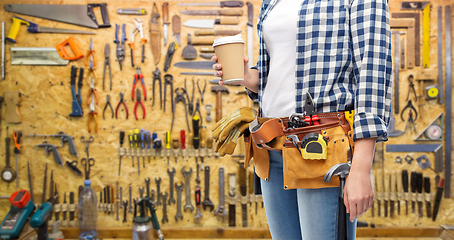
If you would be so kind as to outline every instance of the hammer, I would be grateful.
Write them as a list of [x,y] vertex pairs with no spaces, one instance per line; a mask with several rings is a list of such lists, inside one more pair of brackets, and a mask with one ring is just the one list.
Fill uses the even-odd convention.
[[211,87],[211,91],[216,93],[217,94],[216,105],[216,121],[219,121],[222,117],[222,92],[224,92],[229,93],[229,89],[227,87],[220,85],[218,86],[213,86]]
[[338,175],[340,183],[339,200],[338,231],[338,240],[347,240],[346,209],[344,202],[343,190],[345,185],[345,179],[348,174],[350,170],[350,164],[346,163],[340,163],[330,168],[323,178],[323,182],[325,182],[329,183],[331,179],[334,175]]

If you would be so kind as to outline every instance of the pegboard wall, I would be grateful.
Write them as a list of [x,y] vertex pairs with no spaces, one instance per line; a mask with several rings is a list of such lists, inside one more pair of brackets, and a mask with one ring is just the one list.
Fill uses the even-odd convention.
[[[47,195],[49,191],[49,180],[52,171],[62,204],[64,192],[69,202],[69,192],[78,192],[79,186],[83,185],[84,178],[76,175],[67,167],[56,164],[52,156],[46,156],[45,150],[34,146],[45,141],[58,145],[63,161],[78,161],[81,170],[81,158],[86,157],[85,146],[79,138],[94,136],[94,142],[89,145],[90,157],[96,160],[91,172],[92,187],[98,194],[106,186],[112,187],[117,195],[116,182],[121,187],[123,200],[129,200],[128,189],[132,188],[132,198],[140,197],[139,188],[145,187],[145,178],[151,178],[150,189],[157,189],[155,179],[161,179],[160,192],[169,192],[169,178],[166,170],[175,168],[175,183],[185,182],[180,169],[192,169],[191,184],[191,199],[194,206],[194,190],[196,183],[196,165],[194,157],[183,159],[180,155],[176,161],[172,154],[168,165],[166,156],[145,158],[145,168],[141,155],[139,176],[137,157],[122,156],[121,175],[118,176],[119,158],[118,153],[126,150],[119,151],[119,132],[124,131],[126,136],[123,148],[129,149],[127,135],[130,130],[143,129],[155,132],[165,143],[165,132],[170,130],[172,118],[170,90],[166,94],[166,109],[161,109],[156,94],[154,106],[152,97],[153,71],[158,67],[164,76],[164,62],[168,45],[175,40],[170,25],[166,47],[161,39],[161,57],[158,65],[154,64],[149,41],[145,45],[145,62],[141,63],[140,36],[136,35],[134,56],[136,67],[141,67],[148,97],[144,103],[146,112],[145,119],[141,119],[142,111],[138,106],[139,121],[134,118],[134,103],[131,99],[131,91],[136,70],[131,64],[129,45],[125,45],[126,53],[121,71],[116,57],[115,24],[126,24],[126,35],[128,44],[134,26],[133,17],[141,19],[144,24],[144,38],[149,39],[149,24],[153,3],[156,3],[161,17],[158,21],[162,33],[162,1],[106,1],[112,27],[96,29],[97,35],[37,34],[28,33],[25,26],[21,27],[15,44],[6,42],[6,79],[0,82],[0,94],[7,92],[20,92],[22,97],[18,110],[21,116],[21,122],[17,124],[5,122],[6,104],[2,105],[1,139],[6,138],[6,128],[11,139],[14,130],[19,130],[24,134],[56,134],[61,131],[73,136],[80,158],[70,154],[67,144],[61,148],[61,141],[57,138],[23,137],[19,156],[19,189],[15,183],[0,182],[0,195],[7,196],[20,189],[29,189],[26,164],[30,164],[35,203],[42,204],[44,170],[47,163]],[[85,78],[82,90],[82,106],[85,113],[83,117],[70,117],[72,102],[70,79],[71,66],[84,67],[86,75],[88,68],[82,59],[72,61],[66,66],[14,66],[10,65],[11,47],[53,47],[71,35],[85,54],[89,50],[89,38],[93,38],[96,62],[95,71],[97,75],[96,88],[99,95],[97,133],[89,133],[87,126],[89,109],[86,99],[90,88]],[[416,94],[425,96],[425,87],[438,84],[438,67],[445,65],[438,61],[437,41],[440,37],[445,48],[445,28],[442,36],[438,36],[437,9],[441,6],[445,15],[445,6],[454,5],[450,0],[430,0],[430,68],[425,68],[422,63],[409,69],[408,64],[400,69],[399,90],[401,110],[407,103],[406,99],[409,88],[408,76],[414,75]],[[431,179],[431,192],[433,196],[436,190],[435,179],[437,175],[443,176],[443,172],[434,173],[435,157],[433,153],[391,153],[384,151],[383,158],[377,158],[373,170],[416,171]],[[432,226],[454,223],[454,200],[443,197],[436,222],[424,215],[419,218],[417,213],[405,214],[405,203],[401,202],[401,214],[391,217],[377,216],[377,201],[373,215],[370,209],[360,220],[388,226]],[[216,94],[208,81],[216,78],[209,76],[188,76],[179,74],[186,70],[171,66],[167,73],[173,74],[173,88],[184,87],[184,80],[191,97],[194,88],[194,104],[202,97],[197,88],[197,81],[202,91],[205,79],[207,83],[200,109],[209,138],[214,123]],[[416,133],[407,130],[401,136],[389,139],[381,148],[386,149],[386,144],[415,144],[414,140],[440,113],[444,113],[445,104],[439,104],[437,100],[428,100],[423,96],[414,103],[419,115],[415,122]],[[238,189],[238,157],[213,157],[204,158],[204,165],[210,166],[210,198],[218,208],[218,172],[220,167],[225,168],[225,193],[228,193],[229,173],[237,173],[236,189]],[[161,227],[172,226],[204,227],[209,226],[228,226],[228,221],[220,222],[210,210],[202,210],[203,216],[199,224],[194,223],[195,210],[183,212],[183,220],[175,221],[176,204],[167,205],[168,222]],[[228,86],[230,93],[222,96],[223,116],[242,106],[253,106],[252,102],[242,92],[244,87]],[[127,213],[127,222],[123,223],[123,208],[119,212],[119,220],[116,220],[115,204],[111,214],[98,211],[98,226],[132,226],[133,213]],[[267,227],[264,209],[259,202],[257,214],[253,203],[248,209],[248,226]],[[175,110],[175,122],[170,137],[178,139],[181,128],[187,131],[184,104],[178,103]],[[105,91],[102,84],[105,44],[109,44],[111,53],[112,89],[110,91],[107,76]],[[124,92],[124,98],[129,110],[129,119],[122,106],[118,113],[118,119],[112,118],[108,106],[104,120],[102,115],[108,94],[114,111],[120,99],[120,92]],[[174,15],[179,14],[182,22],[195,18],[213,19],[213,16],[192,16],[180,14],[179,11],[194,8],[178,6],[181,1],[169,1],[169,20]],[[41,26],[85,30],[76,26],[23,15],[18,15]],[[194,34],[194,28],[181,27],[181,46],[177,47],[171,64],[182,61],[182,50],[186,45],[188,33]],[[215,29],[240,30],[243,37],[247,41],[247,7],[245,3],[238,26],[220,26]],[[407,154],[415,159],[426,154],[432,167],[422,170],[416,161],[396,163],[396,156],[404,158]],[[142,7],[146,9],[147,15],[137,16],[117,15],[116,8]],[[404,60],[408,61],[408,53],[414,51],[408,48],[408,27],[397,27],[392,31],[402,31],[399,39],[406,52]],[[261,1],[252,1],[254,8],[254,64],[258,54],[258,39],[255,28]],[[400,9],[401,1],[390,0],[390,14],[401,12],[419,13],[422,21],[422,12],[415,10],[404,11]],[[84,1],[19,1],[13,3],[66,4],[78,4],[89,3]],[[11,27],[13,14],[1,8],[0,20],[5,21],[6,35]],[[11,206],[6,199],[0,199],[0,216],[5,216]],[[406,121],[401,121],[399,114],[395,114],[397,131],[405,129]],[[242,226],[240,204],[238,200],[236,210],[236,226]],[[0,152],[0,166],[4,167],[5,147],[1,143]],[[206,121],[207,113],[205,104],[212,104],[211,121]],[[202,200],[204,195],[204,172],[200,170]],[[422,49],[423,26],[421,21],[420,33],[421,41],[414,44]],[[418,80],[427,73],[432,79],[421,84]],[[16,170],[13,149],[11,143],[11,165]],[[162,204],[157,211],[159,221],[163,216]],[[236,148],[235,155],[241,155],[243,148]],[[182,200],[184,206],[186,196],[183,191]],[[1,5],[13,2],[1,0]],[[441,58],[445,61],[445,50]],[[195,46],[198,51],[202,46]],[[253,170],[249,167],[248,174]],[[395,41],[393,34],[393,49]],[[443,14],[443,27],[445,19]]]

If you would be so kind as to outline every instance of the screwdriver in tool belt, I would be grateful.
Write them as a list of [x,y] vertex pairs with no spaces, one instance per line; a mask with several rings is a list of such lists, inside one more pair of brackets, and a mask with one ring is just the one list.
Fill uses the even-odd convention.
[[17,174],[16,181],[16,186],[18,189],[19,185],[19,158],[18,158],[20,151],[20,142],[22,135],[23,134],[19,131],[14,131],[13,138],[14,136],[14,146],[15,144],[14,152],[16,155],[16,170]]
[[149,164],[151,161],[151,148],[152,144],[151,146],[152,140],[151,133],[150,131],[146,131],[146,140],[148,152],[146,153],[148,153],[147,156],[148,154]]
[[141,149],[142,149],[141,153],[143,157],[143,168],[145,168],[145,153],[144,155],[146,142],[145,139],[145,129],[141,129],[140,132]]
[[137,153],[138,167],[138,173],[140,176],[140,159],[139,155],[140,143],[140,130],[136,128],[135,130],[134,128],[134,134],[135,150],[136,155]]
[[133,168],[134,166],[134,156],[133,152],[134,148],[134,135],[132,130],[131,129],[128,133],[128,137],[130,146],[131,153],[132,163]]
[[171,148],[171,140],[170,131],[166,131],[165,136],[166,148],[167,164],[168,165],[169,165],[169,161]]
[[[120,148],[122,148],[124,141],[125,133],[124,131],[120,131]],[[120,155],[119,158],[119,167],[118,176],[120,176],[121,170],[121,163],[122,155]]]

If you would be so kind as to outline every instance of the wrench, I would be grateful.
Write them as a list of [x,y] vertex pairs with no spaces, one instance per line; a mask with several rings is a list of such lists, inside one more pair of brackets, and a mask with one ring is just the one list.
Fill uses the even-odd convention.
[[164,224],[165,222],[169,222],[169,220],[167,214],[167,203],[166,205],[167,199],[169,194],[166,191],[165,194],[161,194],[161,197],[163,201],[163,214],[162,223]]
[[221,222],[225,222],[223,221],[227,218],[227,214],[225,208],[225,203],[224,184],[224,169],[225,168],[221,167],[219,169],[219,205],[215,212],[215,214]]
[[161,205],[161,196],[160,187],[161,179],[160,176],[157,180],[155,177],[155,182],[157,186],[157,200],[156,205]]
[[119,201],[116,201],[116,220],[119,221]]
[[170,191],[170,195],[168,200],[168,204],[171,205],[171,203],[175,203],[176,202],[174,196],[174,182],[175,168],[172,168],[172,171],[167,170],[168,176],[169,174],[169,179],[170,183],[169,185]]
[[183,214],[181,212],[182,195],[183,187],[184,185],[182,181],[180,185],[177,185],[177,183],[175,183],[175,188],[177,192],[177,212],[175,216],[175,219],[177,222],[179,217],[182,221],[183,219]]
[[185,183],[186,189],[185,188],[186,196],[186,202],[184,208],[185,213],[188,208],[191,212],[194,210],[194,206],[191,203],[190,185],[190,177],[192,174],[192,169],[191,167],[189,171],[185,171],[184,168],[185,168],[184,165],[181,171],[185,179]]
[[132,203],[132,186],[129,186],[129,207],[128,212],[131,213],[133,212]]
[[197,184],[200,184],[201,180],[200,182],[199,173],[199,165],[200,164],[196,163],[196,179],[195,180]]
[[214,206],[215,207],[213,203],[210,199],[209,196],[210,178],[210,168],[209,166],[205,166],[205,194],[204,199],[202,203],[205,211],[208,206],[210,208],[210,212],[214,210]]
[[122,198],[122,187],[120,187],[120,200],[119,198],[120,202],[120,209],[123,209]]
[[201,190],[199,185],[197,184],[195,188],[195,193],[196,209],[197,207],[196,213],[194,217],[194,221],[197,225],[200,221],[200,220],[203,216],[200,209],[201,199]]
[[150,197],[150,178],[145,178],[146,190],[146,196]]
[[123,205],[124,211],[124,216],[123,223],[127,222],[127,215],[128,201],[126,201],[128,200],[124,201],[122,205]]
[[145,190],[144,187],[139,187],[139,190],[140,198],[143,198],[144,190]]

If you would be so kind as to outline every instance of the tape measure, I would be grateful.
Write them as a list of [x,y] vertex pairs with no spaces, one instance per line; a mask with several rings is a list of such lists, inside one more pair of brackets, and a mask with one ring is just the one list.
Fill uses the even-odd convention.
[[301,149],[302,149],[301,153],[303,158],[306,159],[326,159],[327,155],[327,140],[325,137],[318,133],[310,133],[303,137],[301,141]]
[[437,99],[439,94],[439,90],[437,86],[433,85],[434,86],[430,86],[426,87],[426,93],[427,99]]

